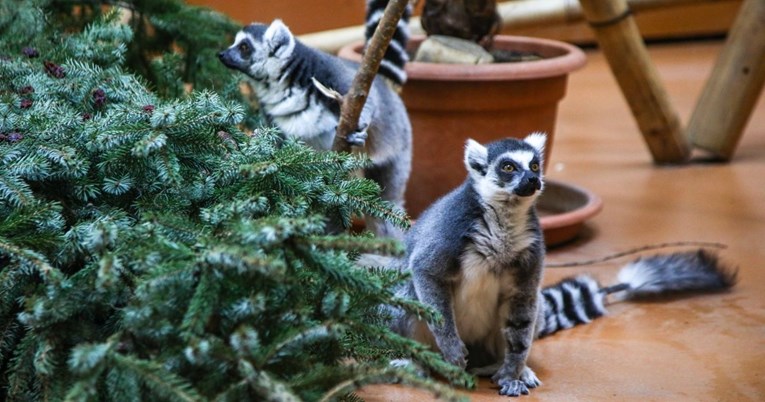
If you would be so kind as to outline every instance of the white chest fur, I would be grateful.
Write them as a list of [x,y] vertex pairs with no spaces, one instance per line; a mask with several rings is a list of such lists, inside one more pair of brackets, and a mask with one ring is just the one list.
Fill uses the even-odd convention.
[[331,135],[329,143],[315,143],[317,137],[328,132],[334,132],[338,122],[337,118],[331,111],[324,107],[321,103],[311,100],[309,104],[304,110],[292,114],[272,116],[274,123],[288,136],[302,139],[314,148],[325,150],[331,148]]
[[460,337],[465,343],[480,342],[500,330],[502,314],[507,315],[507,308],[503,300],[507,300],[507,295],[512,292],[514,283],[511,275],[506,272],[497,273],[479,254],[471,252],[465,255],[462,262],[470,265],[469,269],[463,269],[462,274],[454,290],[454,311],[457,328]]
[[332,137],[321,135],[334,131],[339,119],[320,102],[307,94],[306,90],[292,86],[288,87],[285,83],[279,82],[274,85],[259,85],[257,89],[260,103],[266,113],[285,135],[303,140],[314,148],[325,150],[330,148]]
[[530,246],[535,238],[528,231],[528,217],[527,213],[505,216],[497,216],[499,208],[488,208],[484,218],[475,228],[472,238],[473,242],[466,248],[461,261],[461,275],[454,286],[454,307],[455,319],[460,337],[467,343],[488,341],[491,349],[494,335],[499,333],[511,306],[506,302],[516,289],[513,270],[509,265],[519,254]]

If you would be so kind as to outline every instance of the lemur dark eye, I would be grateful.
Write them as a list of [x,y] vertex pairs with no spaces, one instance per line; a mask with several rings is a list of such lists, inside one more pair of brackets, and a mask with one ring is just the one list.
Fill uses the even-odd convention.
[[540,167],[538,163],[532,163],[530,166],[531,170],[534,172],[535,172],[539,171]]
[[241,42],[239,46],[238,47],[240,51],[240,52],[244,53],[249,52],[250,48],[248,44],[245,42]]
[[514,171],[515,169],[515,167],[510,163],[504,163],[501,168],[503,172],[509,173]]

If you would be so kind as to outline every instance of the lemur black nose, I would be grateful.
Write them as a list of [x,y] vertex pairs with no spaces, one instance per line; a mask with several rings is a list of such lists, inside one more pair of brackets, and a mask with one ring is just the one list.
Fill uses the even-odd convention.
[[528,176],[524,177],[520,184],[518,185],[514,191],[515,194],[519,196],[524,197],[533,195],[536,191],[541,189],[541,182],[538,177]]
[[221,51],[217,53],[217,55],[219,59],[223,59],[224,55],[224,52],[226,51]]

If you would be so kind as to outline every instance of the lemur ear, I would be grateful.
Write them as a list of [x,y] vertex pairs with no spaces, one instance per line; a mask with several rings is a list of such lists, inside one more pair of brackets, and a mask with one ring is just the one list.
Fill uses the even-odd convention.
[[488,169],[488,155],[487,148],[472,139],[468,139],[466,144],[464,161],[466,168],[471,175],[476,175],[485,176]]
[[547,138],[546,134],[541,132],[534,132],[525,137],[524,142],[534,147],[541,156],[544,152],[545,146]]
[[295,45],[295,39],[289,28],[279,19],[275,19],[270,25],[264,34],[264,40],[268,46],[271,54],[281,58],[289,57]]

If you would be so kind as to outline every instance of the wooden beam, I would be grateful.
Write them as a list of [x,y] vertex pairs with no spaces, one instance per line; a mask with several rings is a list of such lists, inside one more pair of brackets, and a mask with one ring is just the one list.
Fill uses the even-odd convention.
[[711,153],[722,160],[730,160],[733,154],[765,83],[765,0],[745,0],[732,27],[727,40],[715,63],[711,75],[704,88],[688,124],[687,135],[694,145]]
[[660,81],[658,74],[650,59],[626,0],[580,0],[585,16],[596,35],[599,44],[640,128],[655,163],[661,164],[686,162],[690,154],[690,146],[684,135],[677,112],[673,108],[666,92]]

